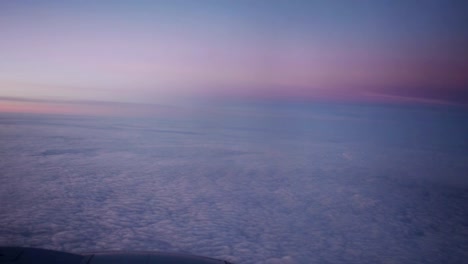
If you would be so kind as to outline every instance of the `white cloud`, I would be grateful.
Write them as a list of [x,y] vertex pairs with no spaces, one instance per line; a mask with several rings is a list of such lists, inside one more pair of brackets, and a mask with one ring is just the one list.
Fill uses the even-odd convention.
[[[438,162],[429,163],[435,152],[418,145],[408,147],[391,143],[403,139],[382,135],[377,138],[372,127],[356,128],[360,120],[345,122],[341,119],[319,120],[317,124],[297,130],[279,127],[273,133],[266,124],[252,123],[249,131],[214,126],[210,129],[176,120],[171,122],[101,119],[61,119],[50,117],[0,116],[0,171],[1,175],[0,194],[0,243],[51,248],[76,252],[100,250],[155,250],[183,252],[220,258],[239,263],[374,263],[384,259],[401,263],[433,261],[449,263],[466,258],[467,209],[466,185],[454,186],[446,183],[435,173],[444,172],[459,175],[466,171],[466,156],[441,149],[437,152]],[[344,159],[343,153],[353,153],[353,159]],[[181,133],[158,133],[159,129]],[[420,251],[430,246],[431,251]]]

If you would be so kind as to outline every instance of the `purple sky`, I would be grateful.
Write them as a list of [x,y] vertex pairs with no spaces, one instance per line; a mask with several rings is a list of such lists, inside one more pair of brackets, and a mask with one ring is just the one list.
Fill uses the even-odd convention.
[[402,101],[468,103],[468,7],[461,1],[411,1],[315,1],[1,1],[0,9],[0,96],[34,99],[115,101],[121,102],[166,103],[182,98],[200,98],[321,99],[364,101]]

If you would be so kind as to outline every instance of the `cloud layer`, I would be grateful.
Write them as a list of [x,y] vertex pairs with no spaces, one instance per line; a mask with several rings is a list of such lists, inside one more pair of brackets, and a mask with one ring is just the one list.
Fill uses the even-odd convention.
[[12,115],[0,115],[0,202],[0,244],[41,247],[76,252],[103,250],[153,250],[183,252],[224,259],[238,263],[458,263],[468,257],[467,224],[468,181],[467,128],[459,124],[467,116],[461,112],[348,106],[320,106],[315,108],[297,107],[256,110],[247,114],[169,119],[130,119]]

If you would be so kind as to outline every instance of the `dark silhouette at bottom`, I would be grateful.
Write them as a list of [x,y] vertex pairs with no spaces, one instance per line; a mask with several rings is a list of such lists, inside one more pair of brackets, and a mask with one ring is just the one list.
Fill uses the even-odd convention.
[[129,263],[138,264],[221,264],[232,264],[226,261],[204,257],[180,254],[155,252],[134,252],[130,251],[104,252],[97,252],[78,254],[45,249],[21,247],[0,247],[0,264],[12,263],[17,264],[66,264],[125,264]]

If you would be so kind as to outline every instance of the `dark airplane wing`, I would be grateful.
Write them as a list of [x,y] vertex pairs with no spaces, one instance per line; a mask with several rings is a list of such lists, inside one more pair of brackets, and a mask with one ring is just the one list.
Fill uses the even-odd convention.
[[34,248],[18,247],[0,247],[0,264],[75,264],[161,264],[231,264],[226,261],[203,257],[179,254],[152,252],[105,252],[93,253],[77,254],[58,251]]

